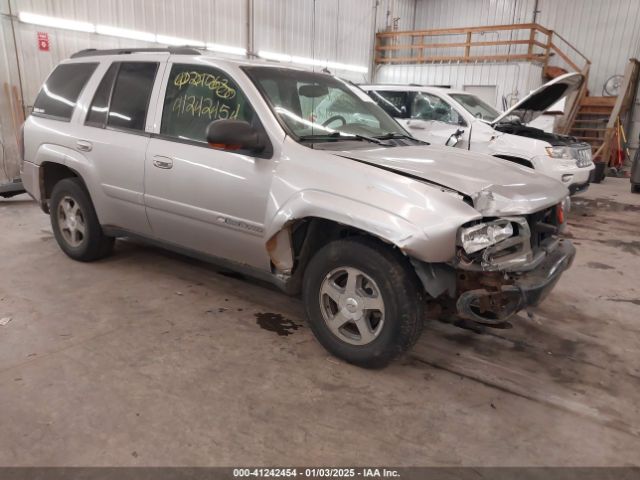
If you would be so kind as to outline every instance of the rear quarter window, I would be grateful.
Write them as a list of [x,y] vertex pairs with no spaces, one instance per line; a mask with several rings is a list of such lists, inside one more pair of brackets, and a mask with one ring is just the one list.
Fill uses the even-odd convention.
[[72,115],[78,99],[83,89],[98,65],[97,61],[96,63],[77,63],[61,64],[52,72],[43,85],[34,103],[33,114],[39,116],[43,116],[61,120],[69,121]]

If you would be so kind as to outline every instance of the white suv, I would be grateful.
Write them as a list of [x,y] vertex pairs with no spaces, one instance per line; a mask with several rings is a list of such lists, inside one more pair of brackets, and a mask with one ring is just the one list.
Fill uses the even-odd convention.
[[468,92],[434,87],[386,85],[361,85],[378,104],[401,123],[418,139],[441,145],[453,145],[457,147],[488,154],[532,168],[538,172],[558,180],[567,186],[572,194],[586,190],[589,184],[590,174],[595,167],[591,159],[591,146],[572,137],[551,133],[526,125],[546,111],[549,107],[578,89],[583,81],[583,75],[576,73],[570,73],[558,77],[535,90],[505,112],[499,112],[475,95]]
[[351,363],[380,368],[416,341],[422,329],[425,301],[439,301],[471,321],[500,326],[523,307],[541,302],[574,258],[574,246],[561,237],[568,190],[563,185],[520,166],[487,156],[444,147],[430,147],[415,139],[359,89],[333,76],[258,62],[222,60],[190,49],[85,51],[60,64],[47,79],[24,126],[24,157],[22,177],[27,190],[50,216],[53,231],[62,250],[73,259],[90,262],[110,254],[117,236],[134,237],[269,281],[291,294],[302,294],[311,329],[327,350]]

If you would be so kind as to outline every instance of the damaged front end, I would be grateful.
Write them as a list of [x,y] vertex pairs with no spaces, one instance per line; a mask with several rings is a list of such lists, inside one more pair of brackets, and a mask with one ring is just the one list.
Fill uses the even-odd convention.
[[[529,265],[524,263],[520,271],[486,271],[474,270],[466,271],[461,266],[457,278],[457,288],[459,295],[456,304],[457,313],[463,318],[487,325],[498,325],[504,323],[510,317],[526,307],[538,305],[554,287],[563,272],[570,267],[575,255],[575,249],[569,240],[559,239],[552,249],[545,252],[543,256]],[[529,270],[523,270],[532,266]]]
[[465,224],[458,231],[456,257],[450,264],[438,266],[438,272],[431,267],[414,265],[426,289],[434,298],[446,291],[455,301],[455,309],[458,316],[484,325],[495,326],[503,324],[512,316],[525,307],[538,305],[554,287],[562,273],[569,268],[575,255],[575,249],[570,241],[562,238],[561,234],[565,226],[565,204],[559,204],[533,214],[499,218],[491,217]]
[[463,226],[458,233],[457,255],[453,265],[456,270],[457,312],[462,317],[482,324],[493,325],[504,323],[507,319],[525,307],[539,304],[553,288],[562,273],[569,268],[575,255],[575,249],[571,243],[560,236],[566,224],[565,215],[566,204],[562,203],[529,215],[488,219]]

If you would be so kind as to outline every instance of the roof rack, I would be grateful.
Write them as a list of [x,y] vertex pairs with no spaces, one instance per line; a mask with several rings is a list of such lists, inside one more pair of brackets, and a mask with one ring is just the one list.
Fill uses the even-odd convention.
[[202,51],[192,47],[184,46],[179,47],[169,47],[147,48],[112,49],[85,49],[72,54],[70,58],[77,58],[91,56],[113,55],[117,55],[139,53],[163,53],[189,55],[201,55]]

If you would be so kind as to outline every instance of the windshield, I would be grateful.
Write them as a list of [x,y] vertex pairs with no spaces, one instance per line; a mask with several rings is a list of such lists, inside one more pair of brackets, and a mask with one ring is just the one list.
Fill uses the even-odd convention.
[[495,120],[495,119],[502,114],[475,95],[471,94],[450,93],[449,96],[451,97],[463,106],[466,110],[477,118],[491,122]]
[[364,92],[335,77],[325,74],[270,67],[247,67],[244,69],[270,105],[282,125],[300,140],[311,139],[318,141],[363,136],[375,138],[382,137],[404,136],[409,135]]

